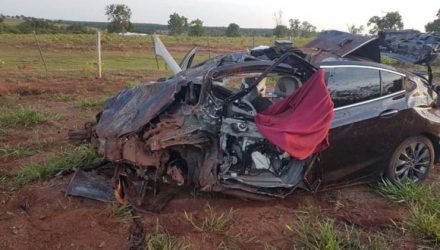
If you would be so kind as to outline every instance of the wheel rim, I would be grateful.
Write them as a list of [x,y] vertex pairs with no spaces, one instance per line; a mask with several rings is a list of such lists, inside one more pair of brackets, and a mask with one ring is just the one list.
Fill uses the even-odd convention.
[[431,154],[429,149],[427,145],[423,143],[419,142],[415,142],[408,145],[400,152],[395,170],[395,174],[396,178],[400,181],[409,180],[416,182],[420,181],[426,174],[431,163]]

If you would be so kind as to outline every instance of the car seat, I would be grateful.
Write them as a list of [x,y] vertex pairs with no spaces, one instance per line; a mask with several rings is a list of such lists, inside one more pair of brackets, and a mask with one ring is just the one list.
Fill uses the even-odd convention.
[[281,98],[287,97],[294,93],[295,91],[301,87],[301,82],[296,78],[288,76],[282,76],[284,77],[279,78],[275,86],[274,90],[274,94],[279,97],[283,97]]

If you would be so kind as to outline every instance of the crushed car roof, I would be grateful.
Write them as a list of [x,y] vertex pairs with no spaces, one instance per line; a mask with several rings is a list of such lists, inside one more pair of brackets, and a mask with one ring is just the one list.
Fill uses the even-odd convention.
[[378,45],[378,41],[377,37],[371,37],[352,34],[350,33],[333,30],[324,31],[319,34],[318,37],[307,44],[303,47],[330,53],[342,58],[352,56],[356,56],[366,58],[376,62],[380,62],[380,53]]

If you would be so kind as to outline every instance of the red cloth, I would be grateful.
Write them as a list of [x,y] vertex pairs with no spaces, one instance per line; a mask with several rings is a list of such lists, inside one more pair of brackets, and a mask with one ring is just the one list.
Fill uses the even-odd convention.
[[290,96],[274,104],[256,116],[256,124],[261,134],[271,142],[288,153],[292,156],[301,160],[305,159],[314,153],[324,150],[329,146],[328,133],[332,119],[334,115],[333,108],[333,103],[331,99],[325,83],[323,70],[318,70],[296,91]]

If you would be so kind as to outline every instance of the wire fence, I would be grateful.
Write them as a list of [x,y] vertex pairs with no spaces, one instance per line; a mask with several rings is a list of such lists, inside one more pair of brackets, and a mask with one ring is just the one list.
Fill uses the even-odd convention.
[[[12,77],[33,77],[59,75],[75,77],[89,77],[98,75],[96,34],[2,34],[0,38],[0,72]],[[103,77],[115,75],[137,73],[145,74],[152,71],[167,71],[165,63],[161,60],[156,61],[153,40],[151,35],[139,36],[127,36],[112,34],[101,34],[101,43],[102,73]],[[195,46],[198,48],[194,63],[199,63],[211,57],[233,51],[244,50],[260,45],[270,45],[277,39],[273,37],[241,37],[235,38],[217,37],[159,36],[178,63],[182,59],[188,50]],[[300,44],[306,43],[307,39],[301,39],[296,40]]]

